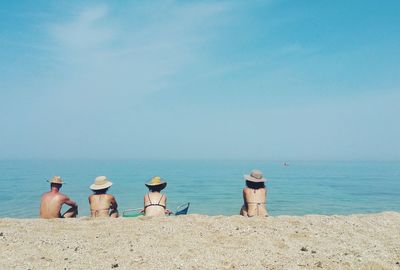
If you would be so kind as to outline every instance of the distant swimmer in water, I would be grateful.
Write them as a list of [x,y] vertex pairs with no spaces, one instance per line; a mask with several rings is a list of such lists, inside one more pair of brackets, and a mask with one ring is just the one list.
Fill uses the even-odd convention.
[[162,216],[167,214],[171,214],[171,211],[166,208],[166,203],[167,199],[166,195],[160,192],[167,186],[167,182],[166,182],[158,176],[154,176],[149,182],[145,184],[148,187],[149,191],[144,197],[144,212],[145,216]]
[[[40,211],[40,218],[48,219],[55,218],[73,218],[77,216],[78,212],[78,205],[67,196],[59,192],[59,191],[64,183],[60,176],[55,176],[49,181],[51,190],[43,194],[41,198]],[[61,214],[61,209],[64,204],[71,206],[64,214]]]
[[106,194],[108,190],[112,185],[112,182],[109,181],[106,176],[96,176],[94,183],[89,188],[95,193],[89,196],[90,212],[91,210],[91,217],[109,217],[116,218],[119,216],[117,208],[119,207],[114,196],[110,194]]
[[284,162],[284,164],[282,164],[286,167],[290,165],[289,164],[288,162]]
[[243,197],[244,203],[241,209],[240,214],[247,217],[260,216],[266,217],[268,214],[266,207],[266,195],[267,191],[265,187],[265,178],[260,170],[252,170],[250,175],[245,175],[244,178],[246,181],[246,186],[243,190]]

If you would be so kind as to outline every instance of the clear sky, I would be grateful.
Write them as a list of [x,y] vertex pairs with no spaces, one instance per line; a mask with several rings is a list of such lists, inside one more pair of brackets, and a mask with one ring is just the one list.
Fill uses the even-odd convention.
[[339,160],[400,160],[400,1],[344,1],[272,1],[261,1],[0,1],[0,158],[144,158],[148,159],[223,158],[241,159],[304,160],[334,159]]

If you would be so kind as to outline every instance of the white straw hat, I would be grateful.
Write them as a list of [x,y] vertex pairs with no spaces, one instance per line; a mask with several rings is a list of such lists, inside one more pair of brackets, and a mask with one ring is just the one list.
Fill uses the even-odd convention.
[[107,188],[109,188],[112,184],[113,183],[109,181],[106,176],[100,176],[96,177],[94,182],[90,187],[91,190],[99,190]]
[[263,176],[262,172],[260,170],[256,170],[256,169],[251,171],[250,175],[244,175],[244,179],[249,181],[258,183],[263,182],[267,181],[266,180]]

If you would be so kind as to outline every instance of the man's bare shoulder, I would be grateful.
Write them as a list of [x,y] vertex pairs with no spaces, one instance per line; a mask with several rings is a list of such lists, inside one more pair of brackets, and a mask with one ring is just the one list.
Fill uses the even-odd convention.
[[59,193],[54,193],[50,191],[48,192],[46,192],[42,194],[42,199],[51,198],[53,198],[57,196],[58,194]]
[[64,202],[70,199],[69,198],[69,197],[64,194],[59,192],[55,193],[51,192],[46,192],[42,194],[41,200],[44,201],[53,201],[55,200],[60,202]]
[[60,192],[57,193],[58,198],[62,199],[63,200],[69,200],[69,197],[66,195]]
[[42,193],[41,197],[43,198],[47,196],[50,192],[46,192]]
[[55,193],[49,192],[46,195],[46,197],[57,198],[59,200],[69,200],[69,197],[66,195],[60,192]]

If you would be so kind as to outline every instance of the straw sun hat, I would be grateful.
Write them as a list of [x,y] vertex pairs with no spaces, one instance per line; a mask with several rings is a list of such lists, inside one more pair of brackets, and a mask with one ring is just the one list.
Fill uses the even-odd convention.
[[60,176],[54,176],[49,180],[47,180],[47,182],[55,184],[64,184],[64,183]]
[[154,176],[156,177],[153,177],[150,181],[145,184],[148,187],[163,185],[167,186],[167,182],[165,181],[160,177],[158,176]]
[[94,182],[90,187],[91,190],[99,190],[109,188],[112,184],[113,183],[109,181],[106,176],[99,176],[97,177],[96,177]]
[[250,175],[244,175],[244,179],[248,181],[259,183],[261,182],[265,182],[266,180],[263,176],[262,171],[256,169],[251,171]]

